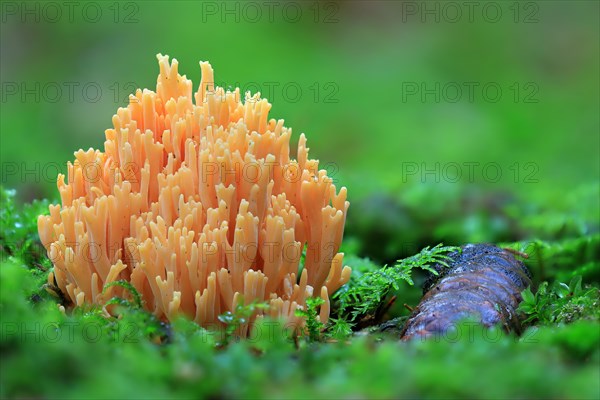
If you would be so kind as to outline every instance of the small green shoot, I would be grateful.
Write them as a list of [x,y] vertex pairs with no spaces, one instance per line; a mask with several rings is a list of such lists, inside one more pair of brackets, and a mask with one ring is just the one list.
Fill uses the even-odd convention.
[[255,301],[247,305],[241,304],[236,305],[234,312],[228,311],[218,316],[218,320],[225,325],[223,340],[218,345],[225,346],[230,343],[234,336],[236,330],[241,326],[248,323],[253,315],[260,310],[264,310],[268,308],[268,304]]
[[133,297],[134,303],[122,298],[118,297],[114,297],[109,300],[105,305],[107,306],[112,304],[116,304],[133,308],[140,309],[142,308],[142,298],[139,293],[131,283],[124,280],[118,280],[120,281],[111,282],[105,285],[102,293],[104,294],[108,288],[116,286],[122,287],[131,293]]
[[600,290],[596,287],[583,287],[581,276],[576,276],[567,284],[557,281],[551,286],[546,282],[540,284],[535,294],[528,288],[522,292],[522,296],[523,300],[520,305],[518,310],[526,315],[525,323],[530,324],[543,325],[568,324],[580,319],[584,319],[596,321],[600,321]]
[[306,324],[305,328],[308,335],[308,340],[311,342],[316,342],[322,340],[322,331],[324,330],[325,326],[321,321],[317,319],[318,315],[317,309],[324,303],[323,299],[319,297],[315,297],[306,299],[306,310],[299,309],[295,311],[296,316],[304,317],[306,320]]

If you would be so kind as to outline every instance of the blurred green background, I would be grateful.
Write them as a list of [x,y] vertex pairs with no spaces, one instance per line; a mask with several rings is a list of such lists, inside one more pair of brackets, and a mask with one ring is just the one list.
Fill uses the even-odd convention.
[[[160,52],[179,59],[180,71],[199,84],[199,59],[212,62],[217,83],[261,92],[272,101],[272,118],[283,118],[294,131],[293,143],[305,131],[312,157],[320,159],[340,185],[348,186],[351,204],[346,237],[359,239],[355,244],[357,252],[385,261],[441,240],[448,242],[515,240],[531,237],[552,237],[567,229],[574,236],[597,230],[598,212],[599,144],[599,3],[594,1],[492,2],[402,2],[398,1],[300,2],[212,2],[170,1],[64,3],[2,2],[1,46],[2,104],[0,126],[2,185],[16,188],[23,201],[45,197],[56,198],[55,177],[78,148],[103,148],[104,130],[111,126],[111,117],[136,87],[155,89],[158,68],[155,55]],[[513,221],[524,213],[543,215],[546,220],[556,218],[556,232],[534,228],[524,230]],[[554,215],[543,214],[551,203]]]

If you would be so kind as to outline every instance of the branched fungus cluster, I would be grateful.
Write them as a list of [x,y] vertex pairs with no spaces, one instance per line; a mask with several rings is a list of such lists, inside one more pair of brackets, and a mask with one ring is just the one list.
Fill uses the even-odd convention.
[[[298,327],[303,323],[294,310],[306,307],[306,298],[318,295],[326,301],[320,308],[320,320],[325,323],[329,314],[329,295],[349,280],[350,268],[342,266],[343,253],[338,253],[348,208],[345,187],[338,192],[325,171],[318,169],[318,161],[309,159],[304,135],[300,136],[296,160],[290,158],[291,129],[283,127],[283,120],[267,119],[271,104],[257,95],[246,94],[244,102],[240,101],[239,89],[228,91],[214,85],[213,71],[209,63],[200,62],[202,77],[198,90],[193,94],[191,81],[178,74],[178,62],[158,54],[160,69],[156,91],[140,90],[131,96],[127,107],[118,109],[112,120],[114,126],[105,133],[104,150],[76,151],[74,163],[68,163],[68,176],[58,175],[58,184],[62,205],[50,205],[50,216],[39,216],[38,226],[40,237],[55,267],[49,278],[74,305],[105,304],[110,297],[127,295],[122,287],[106,285],[119,280],[129,281],[142,296],[146,308],[165,320],[183,314],[204,326],[218,325],[218,315],[254,301],[269,303],[264,313]],[[301,257],[305,250],[304,268],[299,272]]]

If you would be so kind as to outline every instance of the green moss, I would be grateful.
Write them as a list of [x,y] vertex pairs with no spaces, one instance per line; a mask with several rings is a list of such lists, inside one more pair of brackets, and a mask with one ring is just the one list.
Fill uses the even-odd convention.
[[398,291],[403,283],[414,285],[412,276],[413,270],[420,269],[438,275],[437,271],[431,267],[435,264],[446,265],[448,258],[447,254],[460,249],[456,247],[447,247],[440,244],[432,248],[426,247],[418,254],[397,261],[395,265],[390,267],[386,266],[378,267],[367,260],[354,264],[359,267],[354,271],[353,276],[349,284],[339,290],[333,297],[337,302],[337,313],[353,321],[376,314],[385,306],[385,301],[393,291]]
[[[0,232],[3,259],[0,265],[0,369],[0,397],[81,398],[237,398],[241,397],[280,398],[324,397],[329,398],[598,398],[600,366],[597,261],[598,234],[591,232],[584,236],[545,241],[528,241],[536,246],[526,262],[537,276],[544,270],[545,282],[525,293],[521,310],[529,316],[529,326],[522,336],[507,335],[498,330],[487,330],[467,321],[445,337],[427,341],[398,342],[397,334],[351,334],[359,327],[350,320],[353,311],[359,310],[361,318],[376,315],[394,293],[402,303],[420,290],[410,285],[413,273],[443,259],[447,249],[440,247],[429,248],[390,267],[381,268],[380,264],[358,256],[359,240],[344,242],[345,260],[354,270],[351,280],[338,294],[332,306],[336,313],[325,328],[316,322],[318,300],[310,304],[304,315],[311,323],[306,335],[295,340],[280,322],[266,319],[258,320],[250,340],[232,340],[231,332],[253,312],[256,305],[241,307],[231,314],[223,316],[224,332],[210,332],[183,318],[166,325],[140,307],[142,300],[131,289],[125,299],[109,300],[119,306],[115,317],[106,317],[100,307],[80,307],[65,315],[58,309],[59,298],[47,294],[44,285],[51,266],[38,246],[34,213],[44,209],[39,203],[21,208],[14,205],[14,194],[3,190],[2,225]],[[516,250],[526,250],[523,241],[506,244]],[[401,313],[391,308],[384,318],[398,317]],[[571,279],[573,274],[587,269],[582,279]]]
[[588,320],[600,322],[600,290],[598,287],[590,286],[583,287],[581,277],[577,276],[568,284],[556,281],[550,286],[547,282],[543,282],[538,288],[535,294],[528,288],[522,293],[523,301],[518,310],[522,312],[527,316],[525,323],[534,323],[538,325],[553,325],[568,324],[580,320]]

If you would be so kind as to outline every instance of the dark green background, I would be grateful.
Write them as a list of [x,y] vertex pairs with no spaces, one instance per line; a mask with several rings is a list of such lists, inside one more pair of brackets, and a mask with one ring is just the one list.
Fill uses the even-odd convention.
[[[273,5],[272,18],[266,2],[252,2],[252,6],[236,2],[146,1],[142,2],[96,2],[90,7],[79,1],[70,16],[67,7],[56,1],[60,15],[42,2],[27,5],[37,13],[22,15],[22,2],[3,2],[1,49],[2,95],[1,141],[3,170],[2,183],[9,187],[25,186],[25,197],[55,196],[53,175],[80,148],[102,148],[105,128],[134,85],[153,89],[158,70],[155,54],[160,52],[179,59],[181,72],[199,83],[199,60],[209,60],[215,69],[217,82],[268,91],[268,84],[279,86],[272,91],[272,117],[283,118],[294,130],[294,142],[301,131],[307,133],[312,156],[337,165],[328,167],[341,184],[348,185],[351,199],[378,191],[402,192],[409,182],[454,183],[457,162],[464,182],[469,183],[467,162],[477,162],[471,184],[491,186],[508,185],[519,191],[551,191],[558,194],[599,177],[599,49],[598,1],[495,2],[486,8],[486,2],[477,3],[471,16],[462,2],[364,2],[356,1],[332,3],[297,2],[285,9],[285,2]],[[458,101],[452,102],[456,92],[452,88],[436,102],[435,95],[403,95],[403,87],[415,84],[431,88],[458,85],[464,89]],[[434,169],[439,161],[439,175],[402,175],[403,163]],[[487,101],[482,88],[490,83],[503,90],[498,102]],[[470,102],[465,81],[478,85]],[[92,86],[86,94],[83,88],[91,84],[102,89],[99,97]],[[17,163],[18,173],[12,173],[6,163]],[[75,86],[73,99],[69,98],[68,82]],[[30,95],[23,90],[37,86],[41,90]],[[303,90],[297,101],[292,85]],[[23,173],[27,169],[39,171],[37,175]],[[295,23],[294,10],[302,11]],[[499,166],[502,177],[494,181]],[[17,93],[6,92],[17,84]],[[520,91],[515,100],[515,82]],[[487,172],[482,167],[495,162]],[[491,88],[488,98],[496,96]]]
[[[217,84],[262,92],[273,103],[272,118],[283,118],[293,130],[293,147],[302,131],[307,134],[311,157],[318,158],[339,186],[348,186],[351,204],[345,237],[359,240],[350,251],[386,262],[416,253],[420,248],[437,243],[496,242],[583,235],[597,231],[600,219],[599,6],[595,1],[483,2],[308,2],[210,2],[176,1],[110,2],[75,3],[72,11],[61,2],[2,3],[2,92],[1,139],[2,185],[17,189],[22,202],[44,197],[57,199],[56,176],[77,149],[103,148],[104,130],[111,127],[111,117],[136,87],[155,89],[158,67],[155,55],[162,52],[178,59],[181,71],[199,85],[201,59],[212,62]],[[522,228],[524,215],[539,215],[540,221]]]

